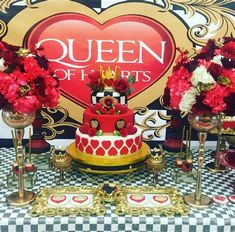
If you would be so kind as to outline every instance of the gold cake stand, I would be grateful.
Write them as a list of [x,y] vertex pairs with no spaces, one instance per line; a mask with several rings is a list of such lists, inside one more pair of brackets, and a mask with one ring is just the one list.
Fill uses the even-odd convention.
[[107,157],[101,156],[96,156],[81,152],[76,151],[75,141],[67,147],[67,152],[74,160],[78,161],[79,165],[78,166],[79,170],[90,173],[99,174],[121,174],[133,172],[140,168],[144,167],[144,162],[148,157],[150,153],[150,149],[148,145],[147,144],[143,142],[142,147],[138,152],[128,155],[128,157],[122,156],[117,158],[116,156],[111,156]]

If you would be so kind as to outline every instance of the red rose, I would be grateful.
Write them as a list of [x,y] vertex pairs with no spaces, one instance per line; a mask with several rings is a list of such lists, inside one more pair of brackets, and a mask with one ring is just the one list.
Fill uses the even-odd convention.
[[129,135],[132,135],[136,133],[137,132],[137,128],[131,124],[129,122],[126,126],[127,131]]
[[120,136],[125,137],[128,135],[128,132],[126,128],[123,128],[119,131],[120,135]]
[[93,127],[91,128],[89,128],[88,131],[88,135],[92,137],[96,135],[97,133],[97,129]]
[[128,109],[127,105],[123,105],[119,103],[118,102],[115,106],[115,111],[119,113],[120,114],[126,113],[128,110]]
[[222,69],[221,65],[215,63],[211,63],[210,68],[209,66],[209,71],[211,75],[212,75],[215,80],[216,82],[218,78],[220,75],[221,75],[223,67]]
[[113,88],[118,92],[120,93],[124,93],[128,91],[130,89],[130,85],[128,81],[126,79],[122,78],[119,78],[115,80],[113,84]]
[[88,86],[89,86],[93,89],[101,88],[103,85],[100,78],[100,73],[99,71],[95,71],[93,72],[89,74],[88,73],[89,82]]
[[79,131],[84,134],[88,134],[88,130],[90,127],[88,123],[86,123],[84,124],[79,127]]
[[102,107],[103,106],[99,103],[98,103],[94,105],[91,105],[90,108],[91,112],[97,114],[99,111],[100,113],[100,111]]

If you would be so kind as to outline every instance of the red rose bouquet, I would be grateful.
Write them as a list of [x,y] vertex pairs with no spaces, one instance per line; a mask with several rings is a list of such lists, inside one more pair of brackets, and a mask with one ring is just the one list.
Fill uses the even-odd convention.
[[224,112],[228,115],[235,115],[235,43],[235,39],[230,37],[226,37],[217,41],[213,40],[209,40],[205,46],[193,57],[188,57],[188,51],[181,52],[179,48],[180,54],[176,60],[176,64],[173,69],[172,75],[168,79],[163,97],[163,104],[175,110],[187,113],[190,112],[213,112],[215,113]]
[[100,66],[100,70],[99,71],[95,71],[89,74],[88,75],[89,82],[87,85],[94,91],[98,92],[102,92],[106,89],[107,90],[114,90],[119,93],[122,94],[126,95],[130,95],[134,89],[131,85],[135,83],[135,77],[133,76],[129,76],[128,78],[124,78],[119,75],[119,68],[117,65],[113,74],[112,69],[108,66],[106,70],[103,70],[102,66]]
[[58,80],[55,76],[51,65],[45,57],[38,54],[38,50],[32,51],[18,46],[14,46],[0,40],[0,108],[9,107],[14,111],[20,113],[27,113],[35,111],[43,107],[48,107],[53,108],[57,106],[60,93],[59,84]]

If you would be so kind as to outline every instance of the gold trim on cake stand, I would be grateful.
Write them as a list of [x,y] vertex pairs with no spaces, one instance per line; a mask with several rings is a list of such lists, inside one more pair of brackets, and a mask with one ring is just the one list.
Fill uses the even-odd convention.
[[[102,156],[96,157],[92,155],[85,153],[76,151],[75,141],[67,147],[67,152],[74,160],[78,161],[81,166],[79,165],[78,169],[85,172],[97,174],[121,174],[133,172],[140,168],[144,167],[144,163],[141,161],[145,161],[148,158],[150,150],[148,145],[147,144],[143,142],[142,147],[139,151],[128,155],[119,157],[113,156],[106,157]],[[94,168],[98,166],[98,169]],[[110,167],[109,171],[107,168]],[[113,168],[115,170],[112,170],[112,166]]]

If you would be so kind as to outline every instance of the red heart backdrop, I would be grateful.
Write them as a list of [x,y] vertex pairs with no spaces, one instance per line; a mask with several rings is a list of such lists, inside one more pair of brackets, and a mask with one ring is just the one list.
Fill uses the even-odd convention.
[[120,66],[121,76],[135,75],[136,81],[134,88],[135,90],[129,98],[132,98],[158,81],[168,69],[171,65],[175,54],[175,43],[169,31],[158,22],[145,16],[135,15],[130,15],[120,16],[109,20],[103,24],[98,23],[97,21],[85,15],[73,13],[61,13],[47,18],[32,27],[29,31],[24,40],[24,44],[30,48],[35,46],[35,42],[39,46],[43,46],[45,55],[53,62],[57,75],[61,81],[61,87],[63,95],[81,106],[86,106],[90,104],[90,90],[86,85],[88,81],[87,74],[93,70],[97,70],[100,64],[105,67],[110,65],[113,70],[116,65]]

